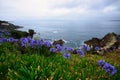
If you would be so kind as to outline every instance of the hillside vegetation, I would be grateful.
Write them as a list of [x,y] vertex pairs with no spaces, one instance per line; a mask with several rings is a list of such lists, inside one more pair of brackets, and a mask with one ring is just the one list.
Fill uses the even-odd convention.
[[54,45],[49,41],[48,41],[41,39],[37,40],[30,38],[23,37],[19,39],[14,39],[9,32],[1,32],[0,35],[0,80],[120,80],[120,53],[113,52],[105,53],[104,57],[96,54],[92,54],[92,52],[89,46],[84,45],[81,49],[76,49],[69,47],[60,46],[59,44]]

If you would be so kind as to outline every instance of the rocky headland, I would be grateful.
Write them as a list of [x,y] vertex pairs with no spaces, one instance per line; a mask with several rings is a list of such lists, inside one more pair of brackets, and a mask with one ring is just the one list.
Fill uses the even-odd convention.
[[0,32],[4,32],[9,31],[11,34],[13,38],[17,38],[18,39],[22,37],[29,37],[27,36],[33,37],[34,33],[35,34],[34,30],[30,29],[29,28],[28,32],[24,31],[20,31],[16,29],[23,28],[23,26],[14,25],[14,24],[7,22],[9,21],[4,21],[0,20]]
[[0,19],[0,30],[6,31],[9,30],[7,31],[20,28],[24,28],[21,26],[15,25],[6,21],[1,21]]
[[86,44],[90,46],[94,49],[96,46],[100,48],[100,50],[104,50],[102,49],[106,50],[110,50],[108,51],[113,50],[111,51],[116,50],[120,50],[120,35],[119,35],[115,33],[109,33],[107,34],[101,39],[95,37],[91,39],[84,42]]

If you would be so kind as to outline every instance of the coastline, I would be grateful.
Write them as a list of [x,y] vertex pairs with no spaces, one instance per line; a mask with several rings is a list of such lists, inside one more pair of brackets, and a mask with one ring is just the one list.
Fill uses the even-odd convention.
[[[94,47],[96,46],[110,48],[113,44],[114,45],[115,42],[120,42],[120,39],[115,40],[117,41],[110,42],[109,40],[112,36],[113,39],[113,37],[118,38],[120,38],[120,35],[119,35],[115,33],[111,33],[113,32],[109,33],[105,35],[103,35],[105,36],[100,39],[96,37],[97,38],[91,37],[93,39],[89,39],[82,42],[84,43],[82,45],[86,44]],[[29,35],[29,30],[32,30],[32,35],[31,35],[33,38],[34,34],[35,34],[37,33],[33,31],[35,30],[30,29],[27,31],[22,31],[17,29],[23,28],[25,27],[21,26],[15,25],[6,21],[0,21],[0,31],[13,31],[13,33],[14,34],[22,33],[24,34],[19,36],[23,37],[21,36],[26,37]],[[67,45],[68,45],[68,42],[66,40],[59,38],[61,39],[58,39],[58,41],[61,40]],[[74,47],[76,48],[80,48],[80,44],[79,46]],[[104,37],[106,42],[102,42],[102,44],[101,41],[104,41]],[[52,40],[52,42],[57,41],[57,40]],[[105,46],[101,46],[101,44],[104,45]],[[111,37],[107,37],[107,36],[111,36]],[[39,36],[40,38],[40,33]],[[13,36],[16,37],[18,36]],[[12,30],[16,30],[14,31]],[[105,45],[106,44],[108,45]],[[108,46],[109,44],[109,47]]]

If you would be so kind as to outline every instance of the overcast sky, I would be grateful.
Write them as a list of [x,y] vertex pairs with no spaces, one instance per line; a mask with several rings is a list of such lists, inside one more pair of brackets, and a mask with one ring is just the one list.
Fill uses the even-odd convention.
[[0,19],[16,20],[25,19],[78,19],[82,18],[99,17],[119,17],[120,13],[120,0],[0,0]]

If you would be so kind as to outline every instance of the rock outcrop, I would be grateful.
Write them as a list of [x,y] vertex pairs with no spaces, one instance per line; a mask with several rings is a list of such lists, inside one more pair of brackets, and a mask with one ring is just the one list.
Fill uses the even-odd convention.
[[113,49],[113,47],[117,49],[120,48],[120,35],[114,34],[116,33],[110,33],[106,34],[102,39],[97,38],[93,38],[90,40],[84,42],[84,43],[93,47],[93,48],[97,46],[102,47],[103,49],[103,47],[107,49],[111,49],[111,46]]
[[98,38],[91,38],[93,39],[83,42],[86,44],[90,46],[94,46],[92,47],[99,46],[100,45],[100,41],[102,41]]
[[59,40],[57,40],[53,42],[53,45],[60,44],[62,47],[64,43],[65,42],[61,39]]
[[15,25],[6,21],[1,21],[0,19],[0,31],[4,31],[2,32],[7,31],[9,31],[10,32],[12,37],[15,38],[20,39],[18,38],[24,37],[28,37],[28,36],[32,38],[33,38],[34,33],[35,34],[34,30],[30,29],[29,30],[28,32],[24,31],[15,30],[15,29],[22,28],[23,28],[23,27]]
[[110,48],[110,46],[111,46],[116,42],[118,41],[118,37],[117,34],[113,33],[108,33],[108,34],[104,36],[101,40],[100,45],[102,47]]
[[0,19],[0,30],[6,30],[4,31],[9,30],[15,29],[22,28],[22,26],[18,26],[13,24],[6,21],[1,21]]

